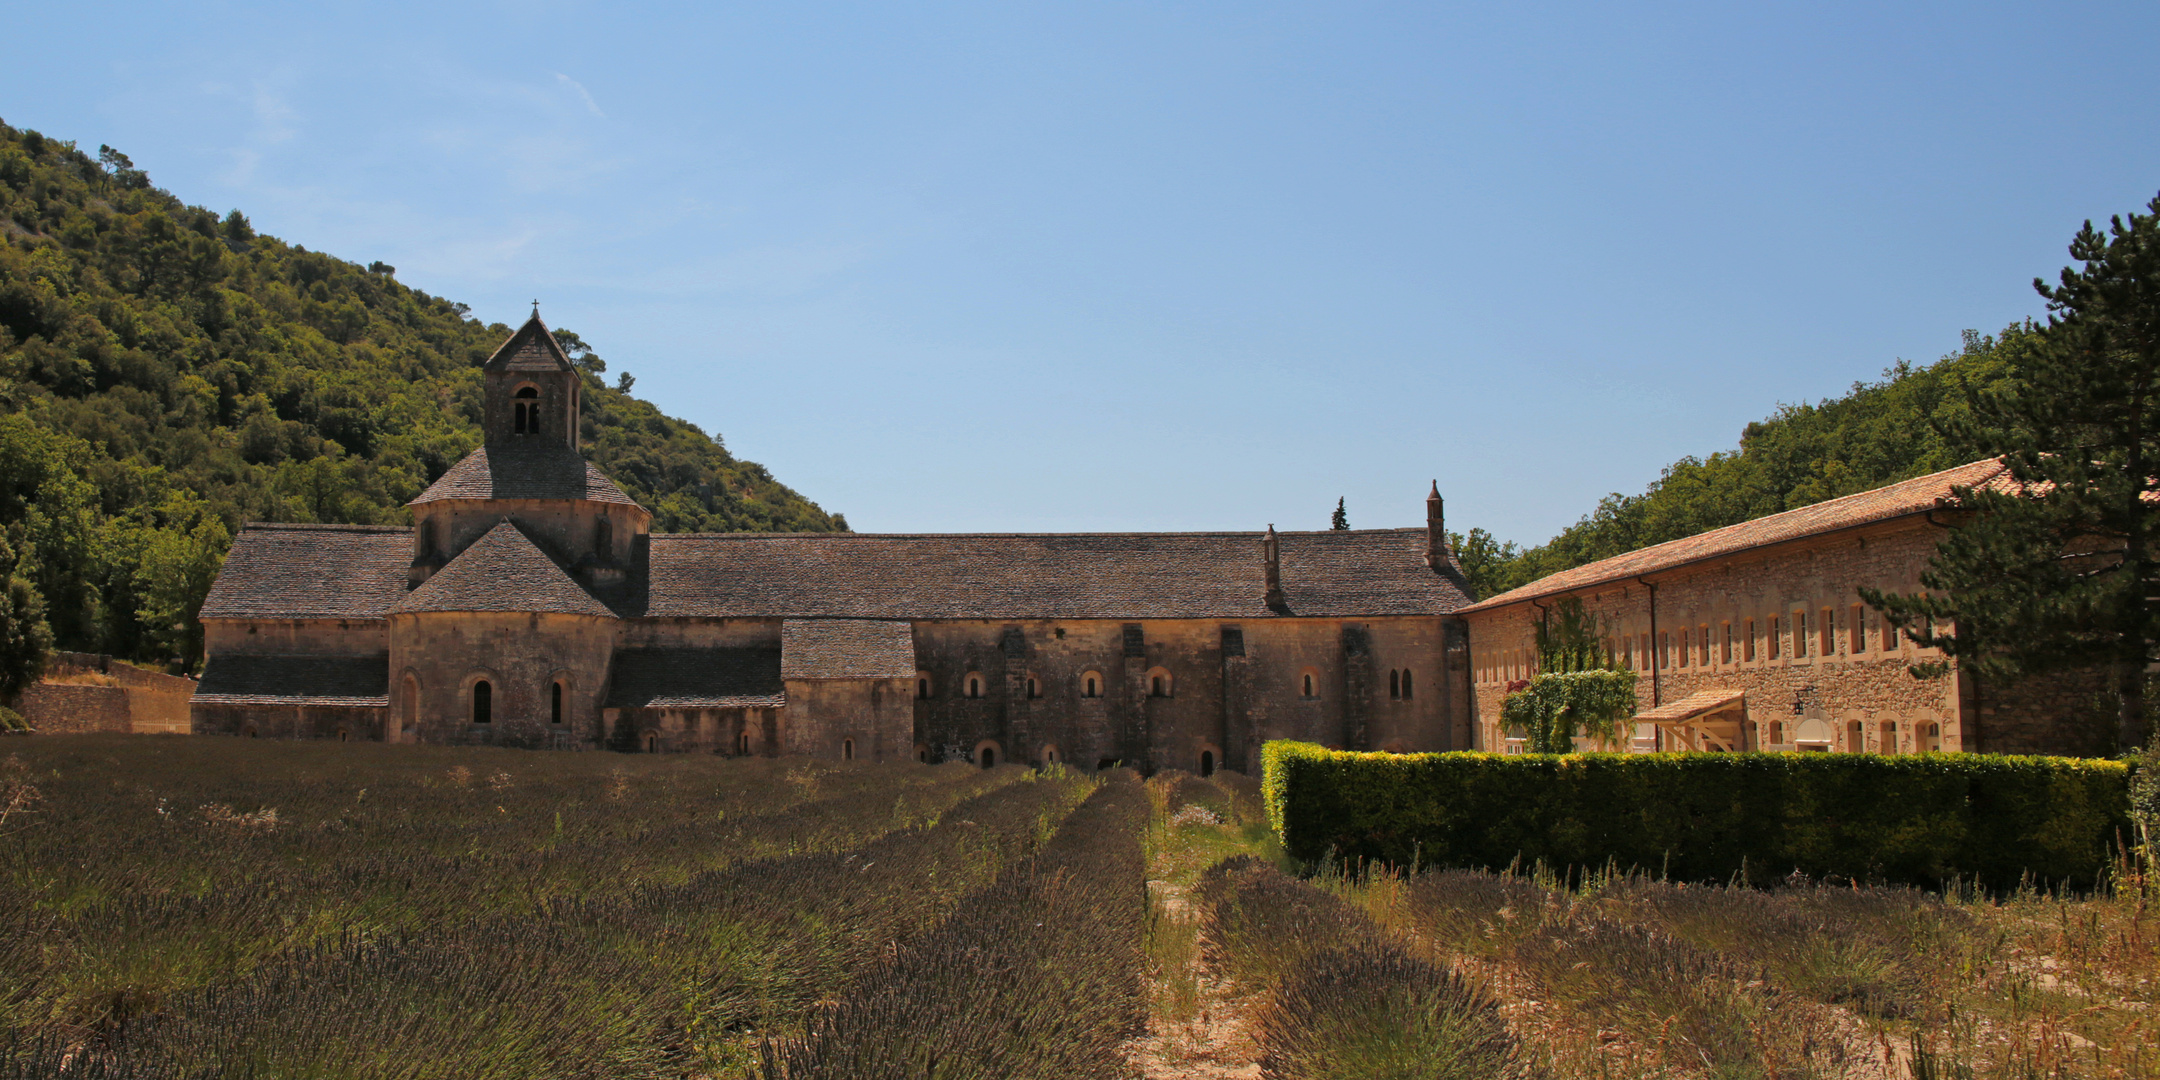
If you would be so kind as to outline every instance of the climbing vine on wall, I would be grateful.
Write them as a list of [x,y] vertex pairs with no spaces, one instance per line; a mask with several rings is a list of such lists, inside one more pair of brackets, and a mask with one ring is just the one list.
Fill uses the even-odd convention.
[[1570,598],[1555,604],[1535,627],[1539,674],[1503,701],[1502,720],[1504,727],[1524,734],[1532,753],[1572,753],[1577,733],[1604,740],[1615,739],[1619,724],[1636,713],[1635,672],[1622,670],[1602,639],[1595,619],[1584,611],[1580,599]]
[[1541,674],[1532,678],[1526,688],[1508,696],[1502,706],[1502,723],[1508,730],[1523,732],[1532,753],[1566,753],[1574,751],[1574,737],[1579,734],[1605,740],[1615,739],[1621,723],[1634,715],[1638,704],[1635,691],[1636,675],[1633,671],[1603,669]]

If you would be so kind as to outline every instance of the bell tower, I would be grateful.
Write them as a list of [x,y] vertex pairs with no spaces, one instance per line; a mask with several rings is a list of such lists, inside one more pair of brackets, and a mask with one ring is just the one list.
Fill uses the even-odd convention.
[[582,385],[580,375],[540,318],[536,302],[532,316],[484,365],[483,433],[489,450],[544,449],[565,447],[574,452],[579,446],[578,420]]

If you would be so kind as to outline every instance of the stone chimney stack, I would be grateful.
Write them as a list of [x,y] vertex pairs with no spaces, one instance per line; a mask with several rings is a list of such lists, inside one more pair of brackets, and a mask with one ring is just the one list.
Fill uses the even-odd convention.
[[1447,536],[1444,524],[1444,505],[1435,480],[1427,500],[1427,520],[1428,544],[1425,559],[1429,567],[1438,570],[1447,564]]
[[1265,605],[1271,609],[1280,610],[1286,606],[1286,599],[1281,587],[1280,574],[1280,555],[1279,540],[1274,527],[1270,524],[1263,540],[1263,550],[1265,574]]

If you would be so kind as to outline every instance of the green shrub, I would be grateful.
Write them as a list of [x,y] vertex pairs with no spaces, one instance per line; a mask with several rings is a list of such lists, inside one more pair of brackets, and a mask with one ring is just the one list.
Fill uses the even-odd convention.
[[1328,751],[1315,745],[1280,741],[1267,744],[1263,785],[1271,823],[1291,855],[1309,861],[1326,857],[1491,868],[1538,862],[1557,867],[1618,867],[1694,881],[1773,880],[1794,873],[1936,885],[1963,877],[1993,888],[2012,888],[2025,880],[2089,888],[2112,858],[2112,845],[2129,834],[2128,767],[2118,761],[1949,754],[1892,757],[1838,754],[1631,754],[1503,755],[1468,752],[1409,755]]

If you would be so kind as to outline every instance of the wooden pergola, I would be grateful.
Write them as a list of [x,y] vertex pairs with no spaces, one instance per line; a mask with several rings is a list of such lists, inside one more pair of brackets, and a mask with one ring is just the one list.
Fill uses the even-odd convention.
[[1746,715],[1744,691],[1721,688],[1709,688],[1638,714],[1634,719],[1636,723],[1654,725],[1664,737],[1661,741],[1668,749],[1690,751],[1737,752],[1746,749],[1745,721]]

